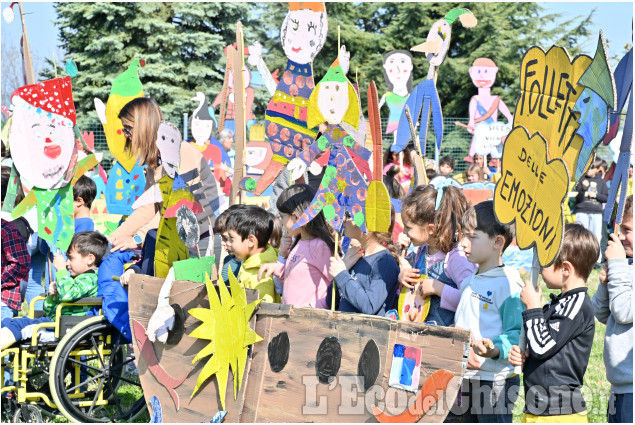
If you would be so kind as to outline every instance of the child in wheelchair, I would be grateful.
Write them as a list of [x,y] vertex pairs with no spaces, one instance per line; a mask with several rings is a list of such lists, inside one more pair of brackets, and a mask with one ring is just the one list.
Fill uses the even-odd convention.
[[[44,317],[32,319],[27,317],[2,319],[0,333],[0,345],[3,350],[18,341],[31,338],[35,328],[41,323],[56,322],[57,308],[61,303],[74,301],[86,297],[96,297],[98,292],[98,281],[97,270],[108,248],[108,240],[98,232],[90,231],[75,233],[67,250],[68,260],[64,260],[62,255],[56,255],[53,264],[56,268],[56,283],[49,286],[49,293],[44,302]],[[64,314],[77,316],[86,315],[91,308],[87,306],[65,306],[62,310]]]

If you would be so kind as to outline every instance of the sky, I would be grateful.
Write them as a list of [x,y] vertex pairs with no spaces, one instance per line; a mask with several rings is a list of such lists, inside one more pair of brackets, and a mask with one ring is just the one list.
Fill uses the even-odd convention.
[[[621,56],[625,53],[623,46],[632,42],[633,2],[587,2],[578,0],[570,2],[539,2],[545,9],[547,13],[557,12],[563,14],[563,20],[586,16],[595,8],[595,12],[591,29],[593,35],[582,44],[583,52],[591,56],[594,54],[599,30],[603,30],[605,38],[609,41],[609,57]],[[58,31],[53,22],[56,18],[52,2],[23,2],[24,15],[32,54],[40,58],[52,58],[54,51],[59,64],[63,61],[59,57],[63,52],[57,47],[58,41]],[[0,19],[2,49],[9,43],[19,44],[21,30],[17,4],[14,8],[17,17],[11,24],[7,24],[4,19]],[[10,2],[1,2],[2,11],[8,6]],[[541,46],[547,48],[550,46]]]

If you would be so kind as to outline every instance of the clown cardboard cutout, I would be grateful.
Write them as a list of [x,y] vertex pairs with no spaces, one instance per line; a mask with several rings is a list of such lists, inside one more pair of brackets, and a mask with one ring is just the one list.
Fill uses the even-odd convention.
[[36,205],[38,214],[38,235],[52,246],[65,251],[69,246],[74,230],[72,182],[77,158],[77,149],[73,127],[75,125],[76,113],[73,101],[70,77],[64,77],[21,87],[12,94],[13,115],[9,136],[10,148],[14,164],[23,181],[33,188],[24,200],[13,210],[12,217],[17,218]]

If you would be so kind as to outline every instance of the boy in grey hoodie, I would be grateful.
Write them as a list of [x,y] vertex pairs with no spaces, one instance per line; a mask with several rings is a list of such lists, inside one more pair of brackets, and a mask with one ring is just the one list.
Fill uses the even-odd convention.
[[604,360],[608,379],[611,384],[611,391],[607,414],[609,423],[633,423],[633,322],[632,299],[633,284],[632,247],[633,238],[632,233],[633,221],[632,194],[625,201],[624,212],[619,237],[615,234],[611,235],[605,254],[607,262],[605,267],[600,274],[600,284],[592,300],[595,316],[598,321],[607,325],[606,329],[604,349]]

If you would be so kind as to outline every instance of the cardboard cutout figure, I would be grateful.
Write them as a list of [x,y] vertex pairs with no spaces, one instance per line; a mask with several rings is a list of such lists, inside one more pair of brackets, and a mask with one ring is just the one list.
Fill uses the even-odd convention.
[[[478,89],[478,94],[472,97],[469,106],[469,113],[470,115],[467,130],[474,135],[469,153],[469,157],[473,157],[474,153],[481,155],[491,154],[496,155],[497,151],[492,151],[492,149],[481,149],[477,152],[479,138],[477,132],[477,128],[481,127],[478,132],[484,132],[485,138],[490,132],[490,126],[497,125],[496,129],[502,127],[507,129],[507,132],[496,137],[501,140],[511,129],[511,124],[513,120],[513,116],[504,102],[497,96],[491,94],[491,88],[495,82],[498,69],[494,61],[488,58],[477,58],[469,69],[469,73],[473,83]],[[506,128],[503,123],[498,123],[498,114],[500,111],[507,119],[510,126]],[[500,154],[496,157],[500,158]]]
[[[227,102],[226,106],[223,127],[219,130],[228,129],[235,133],[236,132],[235,123],[235,108],[233,78],[233,70],[229,69],[228,84],[226,89],[226,93],[220,92],[212,103],[212,107],[215,108],[220,105],[225,97]],[[248,127],[255,122],[256,117],[253,111],[253,105],[255,94],[253,87],[250,87],[251,78],[251,74],[247,67],[243,65],[243,72],[245,95],[245,110]],[[249,49],[244,49],[247,54]],[[227,54],[227,47],[224,52]]]
[[210,112],[205,94],[201,92],[196,92],[196,95],[191,99],[200,102],[195,110],[194,110],[191,123],[191,132],[197,146],[204,146],[209,142],[213,128],[214,128],[215,122]]
[[[412,119],[415,124],[420,123],[419,137],[420,141],[420,155],[424,157],[430,113],[432,116],[437,148],[440,149],[443,133],[443,119],[440,102],[436,87],[436,69],[444,60],[449,48],[451,36],[451,26],[458,17],[464,28],[472,28],[476,26],[477,21],[473,14],[468,9],[455,8],[446,14],[444,18],[434,23],[429,31],[426,42],[410,49],[412,50],[426,53],[426,58],[430,64],[426,79],[417,85],[409,97],[406,103],[412,115]],[[390,149],[394,152],[401,152],[406,146],[410,138],[410,130],[408,121],[404,110],[400,116],[395,143]]]
[[160,153],[161,164],[166,173],[171,177],[174,178],[180,163],[180,146],[182,142],[180,132],[173,124],[166,122],[161,122],[158,129],[158,133],[156,143]]
[[387,92],[384,94],[379,102],[379,109],[386,103],[389,109],[389,113],[388,124],[386,128],[386,134],[390,134],[397,130],[401,114],[408,98],[412,90],[413,80],[412,72],[413,68],[412,57],[411,53],[405,50],[394,50],[385,54],[383,58],[383,71]]
[[[77,147],[73,128],[76,116],[70,77],[64,77],[21,87],[12,94],[13,115],[9,136],[10,147],[14,165],[22,180],[33,187],[26,197],[12,212],[12,217],[17,218],[35,206],[37,210],[38,234],[54,248],[66,251],[74,234],[73,203],[72,185],[77,164]],[[92,155],[83,162],[80,175],[86,171],[85,166],[93,166],[97,163]]]
[[[288,59],[286,68],[265,113],[266,119],[265,127],[273,152],[273,157],[264,174],[260,179],[246,178],[239,183],[242,188],[257,195],[261,194],[276,178],[289,161],[298,157],[298,153],[309,146],[317,134],[311,126],[307,126],[308,101],[315,86],[313,77],[312,62],[323,46],[327,35],[328,25],[324,3],[292,2],[280,30],[282,47]],[[273,80],[261,56],[261,46],[256,44],[249,48],[249,63],[256,66],[265,81]],[[268,83],[268,88],[272,85]]]
[[348,213],[358,227],[365,233],[366,229],[365,206],[368,186],[348,152],[347,146],[356,152],[362,148],[339,124],[344,121],[357,129],[359,118],[359,109],[357,95],[352,85],[346,77],[338,60],[336,60],[309,99],[308,126],[312,127],[322,122],[327,121],[327,127],[320,138],[307,147],[294,161],[302,161],[307,166],[324,151],[328,151],[329,158],[324,175],[318,190],[311,204],[298,219],[293,228],[298,228],[306,224],[322,211],[326,219],[337,232],[343,225],[345,213]]
[[21,87],[13,92],[11,101],[13,106],[12,122],[9,133],[9,138],[12,157],[16,168],[20,174],[22,180],[28,182],[28,185],[42,189],[53,189],[62,187],[70,182],[63,179],[71,165],[71,159],[77,152],[73,127],[75,123],[75,114],[70,77],[64,77]]

